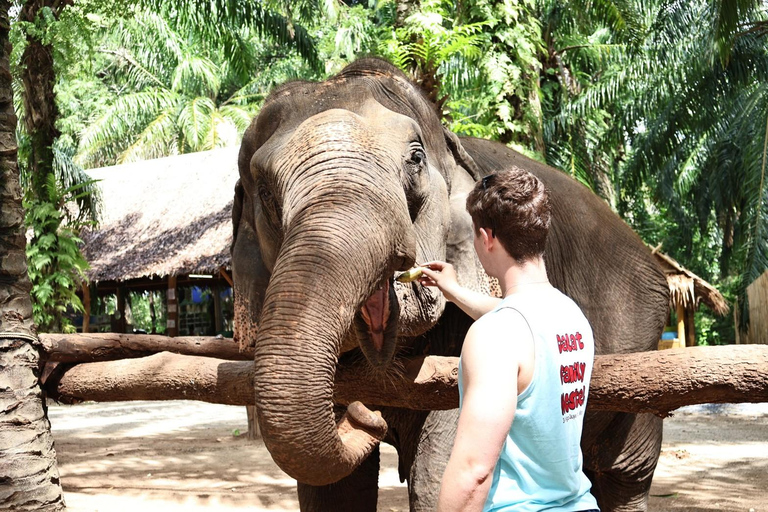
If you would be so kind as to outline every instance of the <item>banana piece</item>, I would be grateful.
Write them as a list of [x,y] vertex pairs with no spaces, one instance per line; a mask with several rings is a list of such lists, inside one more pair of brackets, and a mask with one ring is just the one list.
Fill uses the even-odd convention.
[[411,282],[416,280],[422,276],[422,271],[421,267],[414,267],[399,275],[396,279],[396,281],[403,283]]

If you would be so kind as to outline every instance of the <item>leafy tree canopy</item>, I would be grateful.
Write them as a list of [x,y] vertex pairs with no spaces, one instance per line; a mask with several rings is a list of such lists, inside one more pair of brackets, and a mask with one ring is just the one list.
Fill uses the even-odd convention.
[[[566,172],[598,193],[652,245],[661,248],[745,306],[744,287],[768,268],[768,186],[764,177],[768,137],[767,50],[768,21],[765,4],[754,0],[470,0],[387,0],[229,1],[193,0],[189,2],[84,0],[64,10],[58,23],[42,21],[19,26],[51,41],[56,52],[59,152],[89,167],[235,144],[273,85],[291,79],[322,79],[358,56],[377,55],[388,58],[418,82],[441,109],[446,124],[460,134],[494,138]],[[708,341],[729,341],[734,337],[728,320],[705,321]],[[63,176],[77,174],[75,164],[60,174],[61,191],[80,182]]]

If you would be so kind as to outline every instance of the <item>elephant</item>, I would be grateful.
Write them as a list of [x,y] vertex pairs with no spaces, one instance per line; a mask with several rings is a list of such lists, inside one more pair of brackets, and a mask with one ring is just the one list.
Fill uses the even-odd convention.
[[[458,356],[471,319],[432,288],[394,280],[398,273],[431,259],[452,262],[463,285],[488,293],[495,291],[473,251],[473,224],[464,206],[467,193],[486,174],[515,166],[537,174],[551,192],[552,226],[545,257],[550,282],[577,302],[593,327],[598,355],[654,350],[668,315],[668,286],[647,245],[600,198],[566,174],[528,158],[496,142],[459,137],[444,128],[434,106],[406,76],[386,61],[369,58],[356,61],[323,82],[292,81],[273,90],[243,137],[238,160],[240,178],[234,189],[232,263],[234,277],[236,338],[241,345],[255,347],[254,389],[262,438],[276,463],[296,481],[302,511],[377,510],[379,442],[389,443],[397,449],[400,479],[407,481],[411,511],[434,510],[443,471],[451,450],[459,411],[418,411],[386,407],[374,412],[357,401],[346,408],[333,404],[333,379],[338,366],[363,365],[371,375],[398,376],[404,357],[422,355]],[[661,443],[661,420],[651,415],[588,411],[582,441],[585,468],[602,511],[644,510]]]

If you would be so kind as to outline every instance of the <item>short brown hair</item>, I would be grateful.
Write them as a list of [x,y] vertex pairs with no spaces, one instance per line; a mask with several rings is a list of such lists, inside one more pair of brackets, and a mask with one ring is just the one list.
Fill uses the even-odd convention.
[[498,238],[502,246],[516,261],[521,262],[543,255],[550,225],[551,211],[548,192],[542,182],[534,175],[518,167],[487,175],[478,182],[468,196],[466,207],[472,218],[476,232],[481,228],[490,228],[494,237]]

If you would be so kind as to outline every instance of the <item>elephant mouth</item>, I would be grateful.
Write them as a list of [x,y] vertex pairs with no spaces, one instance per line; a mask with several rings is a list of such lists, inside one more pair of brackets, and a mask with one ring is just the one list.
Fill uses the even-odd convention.
[[360,309],[355,322],[360,347],[367,360],[376,368],[385,367],[390,362],[395,351],[397,336],[397,323],[398,309],[396,296],[393,287],[393,278],[391,277],[379,283],[373,293],[365,300]]
[[366,324],[368,333],[373,346],[377,351],[381,351],[384,345],[384,337],[385,331],[390,315],[390,305],[389,294],[390,284],[388,279],[378,286],[375,292],[366,300],[361,309],[361,313],[363,320]]

